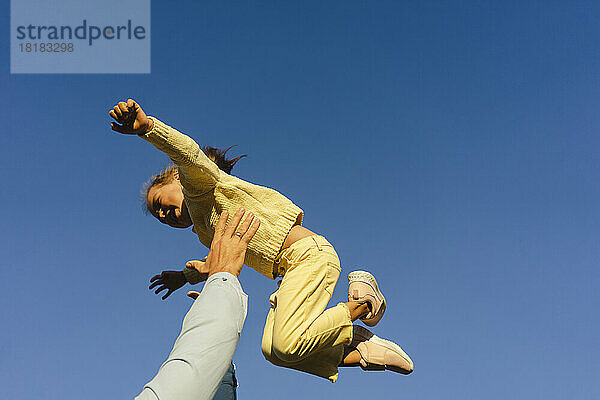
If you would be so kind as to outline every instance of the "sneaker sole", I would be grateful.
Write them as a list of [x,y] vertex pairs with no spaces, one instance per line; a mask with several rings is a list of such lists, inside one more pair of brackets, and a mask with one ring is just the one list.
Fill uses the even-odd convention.
[[410,370],[403,369],[403,368],[391,365],[385,365],[371,364],[367,362],[367,367],[363,367],[364,370],[388,370],[406,375],[412,373],[414,369],[414,365],[412,361],[409,356],[405,353],[401,347],[394,343],[390,341],[380,338],[374,334],[369,340],[376,344],[386,348],[400,355],[410,366]]

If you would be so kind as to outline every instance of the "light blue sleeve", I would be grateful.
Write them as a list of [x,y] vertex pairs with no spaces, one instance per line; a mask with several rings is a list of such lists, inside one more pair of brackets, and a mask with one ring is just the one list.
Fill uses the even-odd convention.
[[231,362],[247,312],[247,296],[243,291],[237,278],[231,274],[222,272],[211,275],[205,284],[203,289],[184,319],[182,329],[166,362],[162,364],[157,374],[144,388],[136,400],[211,400]]

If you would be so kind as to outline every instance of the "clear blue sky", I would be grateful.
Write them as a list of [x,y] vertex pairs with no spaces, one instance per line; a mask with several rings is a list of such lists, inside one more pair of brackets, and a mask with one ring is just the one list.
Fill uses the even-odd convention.
[[182,290],[163,302],[146,289],[149,278],[164,268],[181,268],[186,260],[204,256],[207,252],[191,231],[173,231],[141,213],[138,190],[147,177],[167,162],[167,158],[141,140],[111,133],[107,111],[118,100],[133,97],[150,113],[196,138],[199,143],[220,146],[239,144],[239,152],[250,155],[236,166],[234,175],[280,190],[305,210],[305,225],[329,238],[340,255],[344,270],[331,303],[343,300],[347,290],[345,274],[358,267],[374,271],[389,302],[385,318],[373,332],[394,339],[415,359],[415,373],[409,376],[344,369],[337,384],[266,363],[260,351],[260,337],[274,283],[247,268],[240,279],[250,298],[248,315],[236,355],[240,399],[555,399],[600,397],[599,249],[600,87],[600,9],[597,2],[420,2],[412,5],[399,2],[152,2],[152,73],[148,75],[9,75],[8,1],[4,0],[0,20],[3,30],[0,82],[0,117],[4,123],[0,161],[3,217],[0,244],[2,257],[0,355],[0,387],[5,399],[131,399],[156,372],[170,350],[190,303]]

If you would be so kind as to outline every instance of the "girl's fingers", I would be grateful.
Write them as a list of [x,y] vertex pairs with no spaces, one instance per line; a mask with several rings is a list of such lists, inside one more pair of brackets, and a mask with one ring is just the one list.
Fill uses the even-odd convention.
[[164,283],[163,282],[162,280],[156,280],[156,281],[152,283],[149,287],[150,290],[157,286]]
[[129,134],[130,132],[128,129],[114,122],[112,122],[111,125],[111,129],[117,132],[125,134]]
[[118,106],[118,105],[113,107],[113,111],[114,111],[117,117],[117,121],[121,121],[120,120],[122,117],[122,112]]
[[225,231],[225,236],[228,237],[232,237],[236,231],[243,216],[244,216],[245,212],[244,208],[240,207],[237,211],[228,225]]
[[242,241],[248,244],[256,233],[258,229],[260,226],[260,220],[257,218],[255,218],[247,231],[242,237]]
[[[136,114],[140,111],[143,113],[143,111],[137,102],[135,102],[135,100],[130,99],[132,103],[132,109],[134,110]],[[128,103],[129,105],[129,102]]]
[[161,286],[155,290],[155,294],[159,294],[161,291],[169,289],[166,287],[168,286],[162,285],[164,286]]

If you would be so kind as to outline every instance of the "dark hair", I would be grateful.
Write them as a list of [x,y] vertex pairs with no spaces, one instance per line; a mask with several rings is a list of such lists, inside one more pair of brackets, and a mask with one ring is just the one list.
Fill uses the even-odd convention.
[[220,169],[229,174],[236,163],[242,158],[248,155],[242,155],[235,158],[231,159],[226,158],[226,153],[231,149],[237,145],[234,145],[224,150],[216,148],[210,146],[206,146],[202,147],[202,150],[208,158],[210,158]]
[[[177,170],[177,166],[171,163],[157,174],[152,176],[143,186],[141,194],[143,205],[143,209],[145,213],[150,213],[150,206],[147,202],[148,193],[151,188],[157,186],[161,186],[171,182],[175,173]],[[226,153],[236,145],[234,145],[224,150],[208,146],[202,147],[202,150],[208,158],[212,160],[221,170],[229,174],[236,163],[242,158],[247,156],[245,154],[232,159],[226,158]]]

